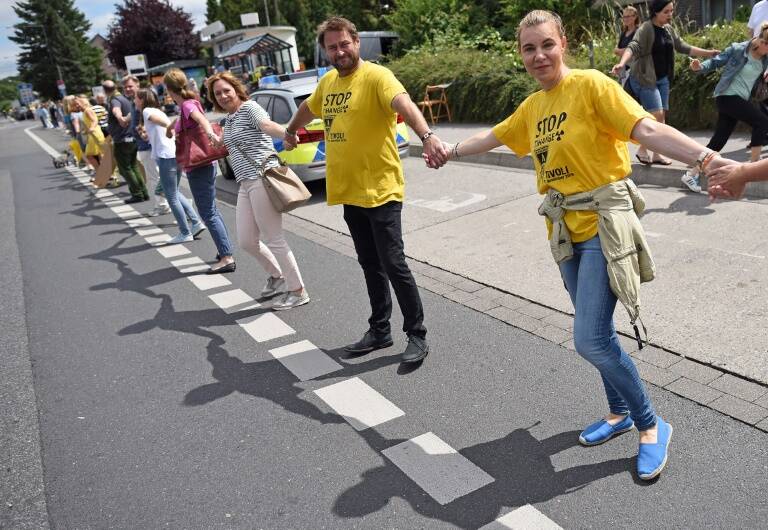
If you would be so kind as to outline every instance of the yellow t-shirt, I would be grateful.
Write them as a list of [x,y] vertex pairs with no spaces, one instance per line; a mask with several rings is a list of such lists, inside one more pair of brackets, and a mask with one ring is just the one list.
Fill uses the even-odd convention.
[[327,201],[329,205],[345,204],[363,207],[376,207],[391,201],[404,201],[404,179],[396,142],[396,114],[391,105],[393,97],[406,91],[389,69],[364,61],[353,74],[340,78],[336,69],[324,74],[312,95],[306,100],[309,108],[314,115],[323,117],[325,130]]
[[[533,152],[539,194],[545,194],[550,187],[566,195],[588,191],[626,177],[631,171],[627,142],[635,125],[641,118],[653,118],[613,80],[595,70],[572,70],[556,87],[548,91],[541,90],[528,97],[511,116],[493,128],[494,136],[521,157]],[[565,211],[564,220],[574,242],[585,241],[597,235],[597,213],[585,211]]]

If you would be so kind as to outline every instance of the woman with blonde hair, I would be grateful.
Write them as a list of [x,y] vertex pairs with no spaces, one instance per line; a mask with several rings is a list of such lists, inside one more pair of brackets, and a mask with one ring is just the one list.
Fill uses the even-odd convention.
[[[617,46],[614,50],[614,54],[621,58],[628,44],[633,40],[635,33],[641,22],[641,18],[638,10],[632,6],[628,6],[623,9],[621,20],[621,30]],[[629,76],[628,75],[630,68],[628,64],[619,76],[619,83],[624,86]]]
[[82,113],[83,119],[81,131],[85,135],[86,143],[84,154],[88,162],[93,168],[94,172],[99,168],[101,156],[103,155],[102,149],[105,139],[99,125],[98,117],[91,107],[88,97],[84,95],[78,95],[73,100],[73,106],[77,111]]
[[[215,186],[216,168],[213,162],[196,168],[183,168],[186,173],[195,204],[217,248],[217,262],[206,272],[210,274],[234,272],[236,268],[232,247],[223,218],[217,208],[215,198],[216,190]],[[202,127],[210,140],[217,139],[198,99],[196,94],[188,88],[188,80],[184,72],[173,67],[164,74],[164,83],[170,96],[179,107],[179,118],[167,126],[166,134],[170,139],[176,133],[197,127]]]
[[[560,16],[538,9],[527,14],[518,26],[518,45],[526,70],[542,88],[527,98],[506,120],[455,145],[446,145],[452,159],[482,153],[505,144],[520,157],[533,152],[538,191],[546,196],[538,212],[546,218],[551,250],[575,309],[574,340],[576,352],[600,371],[609,413],[583,430],[578,441],[587,447],[604,443],[615,436],[636,428],[639,432],[637,471],[640,480],[651,480],[660,474],[666,464],[673,427],[657,415],[634,363],[620,343],[612,320],[617,300],[621,300],[634,322],[640,314],[639,283],[653,279],[654,268],[638,216],[645,206],[636,186],[627,178],[631,171],[627,141],[631,140],[679,160],[715,169],[728,162],[673,128],[657,121],[613,81],[596,70],[572,70],[564,63],[567,41]],[[440,163],[425,157],[429,167],[438,167]]]
[[243,84],[229,72],[215,74],[207,80],[208,97],[214,104],[215,111],[227,113],[222,138],[212,138],[215,143],[223,142],[228,148],[230,165],[233,169],[239,187],[236,210],[237,233],[239,245],[255,257],[269,275],[261,294],[262,299],[286,291],[271,307],[276,310],[285,310],[308,303],[310,299],[305,288],[296,260],[284,236],[282,228],[282,214],[275,209],[264,187],[262,167],[274,167],[280,165],[271,137],[282,139],[285,134],[285,128],[271,120],[269,115],[259,104],[249,99]]

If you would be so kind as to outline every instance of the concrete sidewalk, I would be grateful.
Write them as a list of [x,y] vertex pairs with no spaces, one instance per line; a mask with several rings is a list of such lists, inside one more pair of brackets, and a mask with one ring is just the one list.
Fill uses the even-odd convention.
[[[676,188],[683,188],[680,178],[686,166],[674,160],[671,166],[651,165],[644,165],[635,158],[638,146],[630,142],[629,147],[632,160],[632,178],[638,184],[648,184]],[[523,169],[533,169],[533,163],[530,156],[519,158],[505,146],[484,154],[464,157],[460,161]],[[438,123],[432,128],[443,141],[451,143],[465,139],[479,132],[491,128],[493,124],[464,124]],[[721,152],[725,157],[740,161],[749,161],[749,152],[746,148],[750,141],[750,134],[746,132],[735,132]],[[760,182],[747,185],[746,197],[755,199],[768,198],[768,182]],[[707,144],[711,137],[711,131],[684,131],[685,134],[703,145]],[[417,139],[412,141],[410,155],[421,156],[421,146]],[[768,154],[768,148],[764,148],[763,152]]]

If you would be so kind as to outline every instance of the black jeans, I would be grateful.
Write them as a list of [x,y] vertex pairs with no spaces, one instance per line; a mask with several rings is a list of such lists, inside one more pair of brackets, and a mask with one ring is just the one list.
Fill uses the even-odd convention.
[[389,321],[392,309],[392,302],[389,287],[391,283],[404,318],[403,332],[425,339],[426,329],[423,324],[423,309],[418,289],[412,274],[405,260],[404,248],[402,237],[401,217],[402,203],[393,201],[377,207],[367,208],[348,205],[344,205],[344,218],[349,228],[365,279],[372,311],[369,321],[370,329],[377,335],[389,334],[391,330]]
[[718,111],[718,118],[714,133],[707,147],[717,151],[723,148],[731,135],[738,121],[743,121],[752,127],[751,146],[761,146],[765,145],[768,132],[768,116],[762,112],[758,106],[738,96],[717,96],[715,100]]

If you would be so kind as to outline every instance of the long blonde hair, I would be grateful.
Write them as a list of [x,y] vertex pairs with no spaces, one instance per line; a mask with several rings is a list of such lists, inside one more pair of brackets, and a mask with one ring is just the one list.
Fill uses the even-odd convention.
[[768,42],[768,22],[763,22],[760,27],[760,30],[756,37],[752,38],[752,44],[751,49],[755,50],[758,46],[757,39],[761,39],[764,41]]
[[187,88],[188,79],[187,78],[183,71],[177,68],[172,68],[165,72],[163,80],[168,90],[180,95],[184,100],[193,99],[197,99],[197,94],[193,91]]

